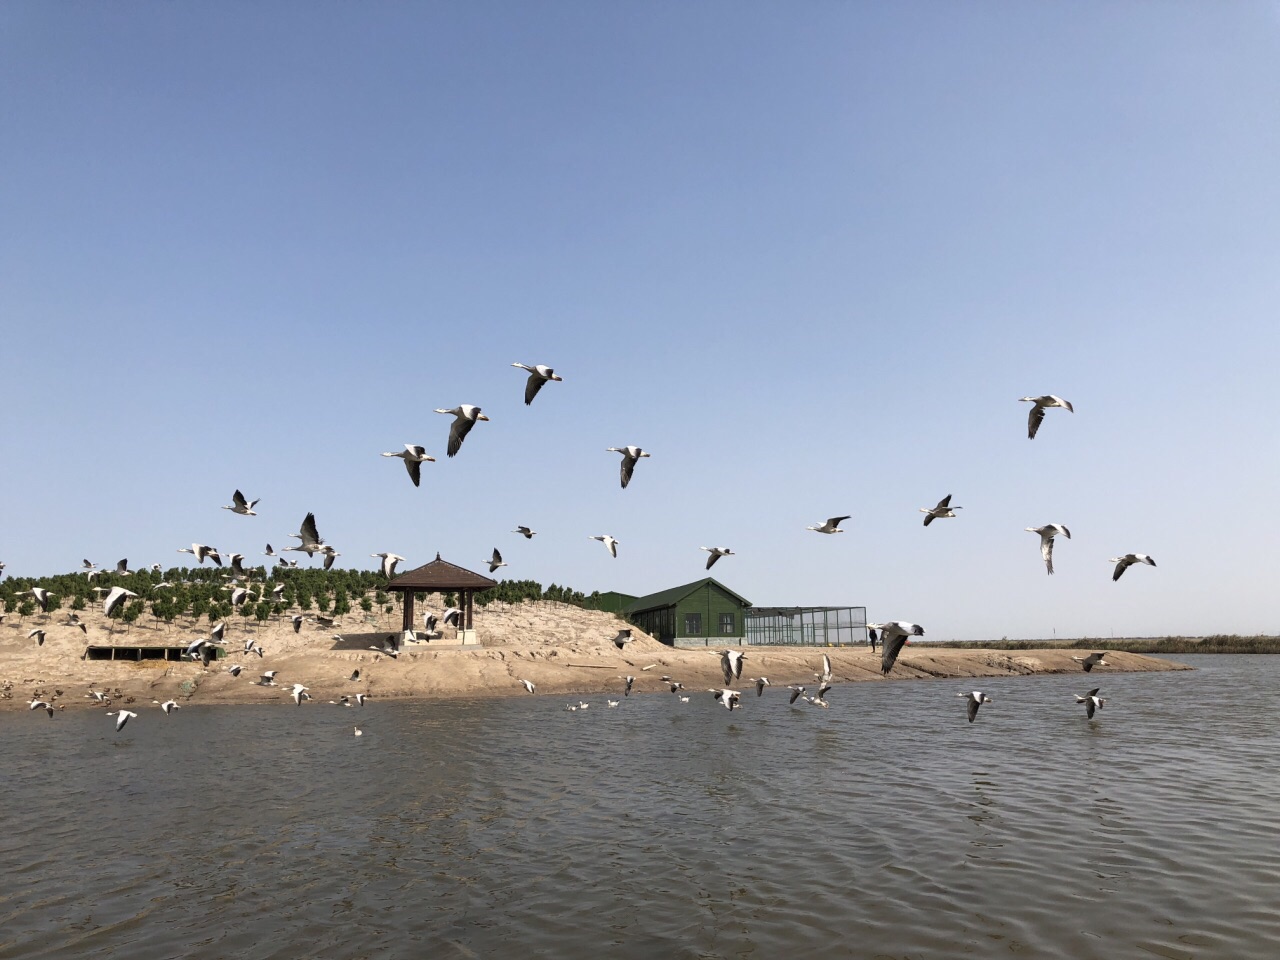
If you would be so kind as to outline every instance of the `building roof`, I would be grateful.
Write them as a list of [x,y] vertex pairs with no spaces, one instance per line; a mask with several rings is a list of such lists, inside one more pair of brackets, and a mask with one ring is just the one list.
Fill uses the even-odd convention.
[[750,607],[752,603],[712,578],[707,577],[691,583],[675,587],[639,598],[626,606],[627,614],[634,614],[675,605],[688,596],[709,585],[729,595],[745,607]]
[[436,559],[424,565],[406,572],[388,582],[386,589],[396,591],[432,592],[462,590],[486,590],[497,586],[497,581],[442,560],[438,552]]

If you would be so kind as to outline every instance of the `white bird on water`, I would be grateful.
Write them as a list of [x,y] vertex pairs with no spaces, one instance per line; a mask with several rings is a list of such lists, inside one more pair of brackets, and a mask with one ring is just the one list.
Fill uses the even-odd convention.
[[526,405],[530,405],[534,398],[545,383],[549,381],[561,382],[563,378],[555,374],[553,368],[540,364],[530,366],[515,361],[511,366],[527,371],[530,375],[526,382],[524,401]]
[[968,720],[970,723],[974,722],[981,704],[993,702],[991,698],[981,691],[973,691],[966,693],[958,693],[957,697],[965,697],[968,701],[967,708]]
[[491,559],[487,561],[489,565],[489,572],[492,573],[501,567],[509,565],[503,559],[498,549],[495,547],[493,551]]
[[222,560],[218,551],[213,547],[201,544],[193,543],[190,548],[178,548],[177,552],[188,553],[194,555],[198,563],[202,565],[206,558],[211,559],[217,566],[222,567]]
[[934,519],[953,518],[957,516],[954,511],[963,508],[959,506],[950,507],[951,493],[938,501],[936,506],[932,508],[919,508],[919,512],[927,514],[922,524],[927,527]]
[[1117,564],[1113,574],[1113,582],[1117,581],[1122,575],[1128,567],[1136,563],[1143,563],[1155,567],[1156,563],[1151,557],[1145,554],[1135,553],[1130,553],[1121,557],[1111,558],[1109,562]]
[[705,569],[709,570],[721,556],[726,556],[735,555],[731,549],[718,547],[709,547],[701,546],[700,550],[709,552],[710,556],[708,557]]
[[630,445],[622,447],[607,448],[607,452],[616,452],[622,455],[620,469],[621,487],[625,489],[631,480],[634,469],[638,459],[650,457],[650,453],[637,446]]
[[1076,702],[1085,705],[1087,719],[1092,719],[1096,710],[1102,708],[1107,699],[1097,696],[1101,688],[1095,688],[1083,696],[1075,695]]
[[606,548],[615,559],[617,555],[617,546],[621,543],[611,536],[607,535],[595,535],[588,538],[602,542]]
[[825,534],[844,533],[846,531],[839,529],[839,524],[845,520],[849,519],[851,515],[844,515],[846,516],[833,517],[826,520],[823,524],[817,525],[811,525],[805,528],[808,530]]
[[452,458],[460,451],[461,444],[477,421],[489,421],[488,417],[482,413],[480,407],[468,404],[462,404],[457,407],[450,409],[436,408],[434,412],[442,414],[453,415],[455,419],[450,430],[447,449],[447,456]]
[[383,576],[389,579],[394,576],[396,566],[399,562],[403,562],[405,558],[396,554],[385,552],[371,555],[371,557],[380,558],[382,562],[381,569]]
[[252,508],[259,500],[248,501],[238,488],[233,494],[233,505],[224,505],[221,509],[227,509],[238,515],[251,516],[257,515]]
[[892,621],[883,623],[871,623],[866,625],[871,639],[876,640],[874,632],[879,630],[879,638],[882,642],[882,675],[886,675],[891,671],[902,648],[911,636],[924,636],[924,629],[920,625],[899,621]]
[[1051,394],[1038,397],[1026,397],[1020,398],[1020,402],[1031,402],[1033,406],[1030,411],[1028,421],[1028,439],[1034,438],[1044,418],[1046,409],[1053,407],[1064,408],[1073,413],[1073,407],[1071,403]]
[[130,718],[136,718],[138,714],[123,708],[115,712],[108,712],[106,716],[116,716],[116,732],[120,731]]
[[1063,524],[1052,523],[1039,527],[1031,527],[1023,528],[1028,532],[1037,533],[1041,538],[1041,550],[1048,576],[1054,573],[1052,557],[1053,553],[1054,539],[1059,534],[1069,539],[1071,538],[1071,533]]
[[404,443],[405,450],[400,452],[383,452],[380,456],[402,458],[407,471],[415,487],[420,486],[420,480],[421,462],[436,462],[434,457],[429,456],[423,446]]

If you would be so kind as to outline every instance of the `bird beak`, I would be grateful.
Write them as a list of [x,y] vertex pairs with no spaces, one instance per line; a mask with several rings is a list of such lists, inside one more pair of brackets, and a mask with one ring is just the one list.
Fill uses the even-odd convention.
[[479,414],[477,419],[487,421],[491,420],[490,419],[487,415],[481,414]]

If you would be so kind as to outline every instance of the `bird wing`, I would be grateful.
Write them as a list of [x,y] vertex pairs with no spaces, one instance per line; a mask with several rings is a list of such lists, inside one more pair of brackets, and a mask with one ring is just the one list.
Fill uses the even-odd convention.
[[949,503],[952,495],[950,494],[941,499],[935,507],[936,510],[945,510],[949,508]]
[[823,654],[823,671],[822,678],[824,681],[832,675],[831,663],[828,655]]
[[240,490],[236,489],[233,495],[233,502],[237,508],[247,509],[248,505],[246,499]]
[[797,699],[803,694],[804,690],[803,686],[792,687],[792,692],[789,703],[794,704]]
[[1087,718],[1092,719],[1095,712],[1095,706],[1093,697],[1091,695],[1086,701],[1086,708]]
[[1054,541],[1054,536],[1042,536],[1042,542],[1041,546],[1042,556],[1047,568],[1047,573],[1052,575],[1054,571],[1052,558]]
[[726,686],[733,681],[733,669],[728,650],[721,655],[721,662],[722,670],[725,680]]
[[826,524],[830,528],[834,529],[838,527],[840,523],[847,519],[849,519],[851,515],[847,515],[845,516],[829,518]]
[[712,552],[707,561],[705,569],[709,570],[719,557],[719,554]]
[[1127,556],[1119,560],[1113,574],[1113,582],[1118,580],[1127,568],[1132,562]]
[[1028,438],[1032,439],[1035,437],[1039,427],[1043,420],[1045,415],[1045,409],[1036,402],[1030,410],[1028,422]]
[[829,690],[832,689],[832,684],[823,682],[820,686],[817,695],[817,699],[822,699]]
[[495,564],[499,564],[503,563],[501,555],[498,549],[494,548],[491,563]]
[[526,405],[530,405],[546,380],[535,371],[531,372],[526,382],[524,401]]
[[323,540],[319,536],[314,514],[309,512],[304,519],[300,528],[304,544],[322,544]]
[[420,485],[421,462],[406,458],[404,464],[409,475],[415,487]]
[[926,512],[926,517],[924,518],[923,525],[927,527],[935,518],[934,514]]
[[612,557],[616,558],[617,554],[617,542],[611,539],[605,543]]
[[323,570],[330,570],[334,563],[337,555],[336,553],[327,553],[325,559],[323,566]]
[[474,425],[475,421],[458,415],[451,426],[447,450],[447,456],[454,457],[458,452],[464,439]]
[[886,675],[891,671],[902,648],[906,644],[907,636],[902,634],[886,635],[882,633],[882,675]]
[[636,462],[636,459],[625,453],[624,452],[620,467],[621,487],[626,488],[631,480]]

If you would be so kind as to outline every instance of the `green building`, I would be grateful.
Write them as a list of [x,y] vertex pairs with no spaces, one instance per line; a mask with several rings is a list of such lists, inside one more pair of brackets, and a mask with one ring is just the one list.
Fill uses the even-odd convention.
[[621,611],[631,622],[657,640],[673,646],[702,646],[739,645],[745,642],[747,613],[752,604],[711,577],[635,599]]
[[636,596],[615,591],[600,593],[590,598],[590,604],[591,608],[607,612],[622,614],[631,603],[638,599]]

